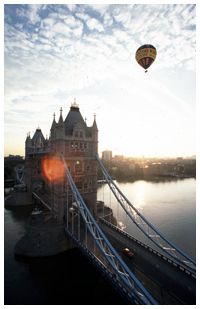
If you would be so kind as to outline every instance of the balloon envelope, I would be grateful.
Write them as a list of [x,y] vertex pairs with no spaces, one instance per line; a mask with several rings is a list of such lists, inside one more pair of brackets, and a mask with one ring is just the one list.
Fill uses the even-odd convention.
[[154,61],[156,57],[157,53],[156,49],[153,45],[147,44],[145,44],[138,48],[135,55],[136,60],[145,70],[150,67],[150,66]]

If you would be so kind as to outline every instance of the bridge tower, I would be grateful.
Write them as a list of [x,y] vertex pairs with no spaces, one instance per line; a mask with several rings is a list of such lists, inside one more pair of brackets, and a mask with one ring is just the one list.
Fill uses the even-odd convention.
[[49,152],[49,140],[44,138],[43,134],[40,128],[38,127],[35,132],[32,138],[30,136],[30,132],[27,136],[25,143],[25,180],[27,188],[28,191],[31,192],[37,189],[42,187],[42,185],[44,182],[41,167],[41,163],[43,156]]
[[54,114],[50,132],[50,137],[45,139],[40,128],[37,128],[32,138],[28,135],[25,144],[25,181],[29,192],[42,189],[43,192],[51,203],[51,207],[52,215],[60,222],[62,221],[67,207],[71,207],[73,201],[71,192],[67,182],[66,177],[62,182],[58,183],[45,178],[42,171],[42,162],[44,158],[63,155],[73,178],[85,202],[90,208],[93,214],[96,214],[97,184],[97,170],[96,155],[98,152],[98,130],[96,122],[96,117],[94,114],[94,120],[92,126],[87,126],[86,120],[84,120],[80,112],[78,104],[74,101],[66,118],[63,121],[62,108],[60,110],[60,114],[58,122],[56,122]]
[[[50,135],[50,155],[62,155],[65,159],[71,174],[84,200],[94,215],[96,214],[97,184],[97,165],[95,157],[98,151],[98,130],[95,117],[92,126],[87,126],[86,122],[81,115],[78,104],[74,101],[71,106],[69,113],[63,121],[62,108],[60,110],[60,115],[58,123],[55,120],[55,115],[52,123]],[[65,216],[66,207],[71,207],[73,201],[71,191],[66,179],[63,182],[51,184],[51,191],[52,211],[57,220],[61,222]]]

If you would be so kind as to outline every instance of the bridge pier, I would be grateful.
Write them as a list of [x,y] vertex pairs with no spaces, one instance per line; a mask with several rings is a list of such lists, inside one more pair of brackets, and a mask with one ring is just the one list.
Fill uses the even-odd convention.
[[65,225],[63,223],[59,223],[51,218],[47,221],[42,211],[40,214],[40,210],[36,210],[32,212],[32,213],[29,219],[28,225],[27,232],[17,243],[14,250],[16,256],[22,256],[27,258],[36,257],[44,257],[56,255],[63,252],[76,247],[75,243],[68,237],[66,237],[65,229]]

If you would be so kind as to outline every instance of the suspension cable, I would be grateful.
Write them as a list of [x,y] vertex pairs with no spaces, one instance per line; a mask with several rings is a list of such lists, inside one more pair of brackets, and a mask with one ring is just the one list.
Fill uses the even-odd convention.
[[83,199],[78,190],[68,169],[65,161],[63,157],[62,158],[65,167],[66,175],[70,185],[72,193],[77,203],[77,205],[82,216],[87,225],[87,228],[94,239],[97,245],[101,251],[111,267],[116,274],[121,280],[126,287],[127,290],[130,295],[141,304],[156,304],[156,302],[148,291],[144,287],[134,274],[132,273],[113,247],[108,240],[93,217],[90,211],[83,200]]
[[[114,195],[118,201],[129,217],[145,235],[146,236],[160,249],[168,255],[174,259],[175,259],[184,265],[194,270],[194,268],[196,265],[195,261],[171,242],[164,237],[140,212],[132,204],[121,191],[114,182],[111,177],[108,173],[105,167],[102,162],[96,154],[96,158],[104,175],[107,182]],[[151,228],[152,231],[156,233],[156,235],[151,235],[146,232],[143,226],[144,226],[146,225]],[[156,239],[160,237],[164,243],[172,247],[173,248],[164,247],[159,244],[158,243],[158,239]],[[141,221],[140,223],[136,221],[136,220],[133,216],[133,212]],[[180,256],[185,258],[186,260],[182,260],[176,256],[176,253],[179,253]],[[193,266],[188,265],[187,263],[193,264],[191,265]]]

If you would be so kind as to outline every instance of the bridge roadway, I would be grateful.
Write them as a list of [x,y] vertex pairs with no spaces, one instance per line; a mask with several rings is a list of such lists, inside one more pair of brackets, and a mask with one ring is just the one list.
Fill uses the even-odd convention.
[[[196,304],[196,277],[182,267],[180,267],[175,263],[164,257],[159,253],[131,237],[108,222],[99,218],[98,223],[113,246],[120,255],[127,265],[157,301],[160,304],[172,305],[173,304]],[[98,248],[94,246],[94,241],[89,233],[87,233],[87,241],[85,238],[85,224],[82,219],[83,218],[78,219],[77,213],[73,219],[73,224],[69,224],[68,228],[75,235],[79,236],[80,241],[100,260],[102,260],[102,256]],[[134,258],[130,260],[130,259],[122,254],[122,249],[127,247],[134,252]],[[105,259],[103,259],[103,263],[109,268]]]
[[[100,219],[99,224],[105,234],[113,246],[121,256],[127,265],[133,272],[148,290],[157,301],[160,304],[172,305],[173,304],[196,304],[196,276],[190,273],[182,267],[181,268],[175,263],[153,250],[149,249],[149,247],[143,244],[132,237],[128,237],[126,233],[123,232],[108,222]],[[134,258],[131,259],[123,254],[121,250],[126,247],[127,247],[134,252]]]
[[[176,263],[169,262],[169,260],[163,258],[161,254],[155,253],[156,251],[150,251],[149,247],[132,238],[128,237],[126,233],[124,233],[108,222],[100,219],[98,222],[103,231],[115,249],[132,271],[143,284],[159,304],[164,304],[168,305],[177,304],[195,304],[196,292],[195,294],[196,284],[195,276],[186,272],[182,266],[181,270]],[[87,241],[85,237],[85,227],[82,219],[78,220],[78,216],[75,216],[73,222],[73,226],[69,223],[68,228],[74,235],[79,236],[80,240],[97,258],[103,262],[110,271],[112,271],[104,258],[102,259],[102,255],[98,248],[94,245],[94,240],[88,231],[87,236]],[[132,260],[122,254],[122,248],[129,247],[134,252],[135,256]],[[78,222],[80,227],[78,232]]]

